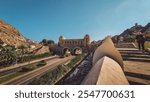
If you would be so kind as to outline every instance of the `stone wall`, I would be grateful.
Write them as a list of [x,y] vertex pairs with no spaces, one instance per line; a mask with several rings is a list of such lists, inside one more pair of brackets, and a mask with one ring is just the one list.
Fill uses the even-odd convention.
[[120,53],[119,52],[114,46],[114,45],[110,37],[107,37],[103,42],[95,51],[93,57],[93,66],[97,61],[105,56],[107,56],[115,60],[121,67],[122,68],[124,68],[123,64],[123,60]]
[[124,74],[123,69],[123,61],[121,56],[117,49],[114,46],[110,37],[106,37],[108,38],[104,39],[103,43],[98,47],[94,53],[93,57],[92,68],[82,83],[84,85],[127,85],[129,84],[127,79]]

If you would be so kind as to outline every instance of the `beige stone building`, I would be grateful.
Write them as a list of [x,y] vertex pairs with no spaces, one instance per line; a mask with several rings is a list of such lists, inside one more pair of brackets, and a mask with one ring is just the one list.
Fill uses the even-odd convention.
[[67,45],[67,47],[72,46],[77,46],[84,47],[88,47],[90,44],[90,36],[88,34],[86,35],[85,36],[83,39],[66,39],[62,36],[59,37],[59,42],[60,46],[66,47]]
[[79,39],[66,39],[65,37],[61,36],[59,38],[58,46],[54,45],[56,46],[52,48],[57,54],[58,52],[62,54],[63,54],[67,52],[73,54],[79,54],[83,52],[88,52],[88,50],[90,46],[90,37],[87,33],[83,38]]

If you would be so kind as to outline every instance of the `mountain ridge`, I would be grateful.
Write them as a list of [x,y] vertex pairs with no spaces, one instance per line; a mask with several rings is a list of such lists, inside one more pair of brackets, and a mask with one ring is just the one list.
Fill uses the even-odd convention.
[[7,43],[5,44],[17,46],[23,45],[23,44],[32,42],[32,41],[23,36],[16,28],[2,20],[0,20],[0,42]]
[[139,25],[136,23],[134,26],[125,30],[120,34],[118,35],[121,36],[126,37],[131,36],[135,36],[139,33],[137,32],[142,32],[144,34],[148,34],[146,33],[150,34],[150,23],[149,23],[146,25],[145,26]]

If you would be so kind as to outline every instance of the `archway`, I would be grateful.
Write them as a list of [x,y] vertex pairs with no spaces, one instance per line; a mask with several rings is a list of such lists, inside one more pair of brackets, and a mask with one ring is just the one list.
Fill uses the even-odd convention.
[[63,51],[63,55],[71,55],[71,50],[68,48],[64,48]]
[[82,53],[82,49],[83,48],[78,47],[74,48],[73,53],[75,55],[83,54]]

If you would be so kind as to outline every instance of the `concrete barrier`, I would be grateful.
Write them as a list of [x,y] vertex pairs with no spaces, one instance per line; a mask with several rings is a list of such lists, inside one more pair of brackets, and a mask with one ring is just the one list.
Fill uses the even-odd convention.
[[97,61],[96,63],[86,77],[82,83],[84,85],[127,85],[129,84],[120,65],[117,62],[110,58],[106,56],[104,56],[104,57]]
[[123,64],[123,60],[120,53],[119,52],[115,47],[110,37],[107,37],[100,46],[96,49],[94,53],[93,58],[92,64],[93,64],[94,66],[97,61],[105,56],[109,57],[116,61],[121,67],[122,68],[124,68]]

